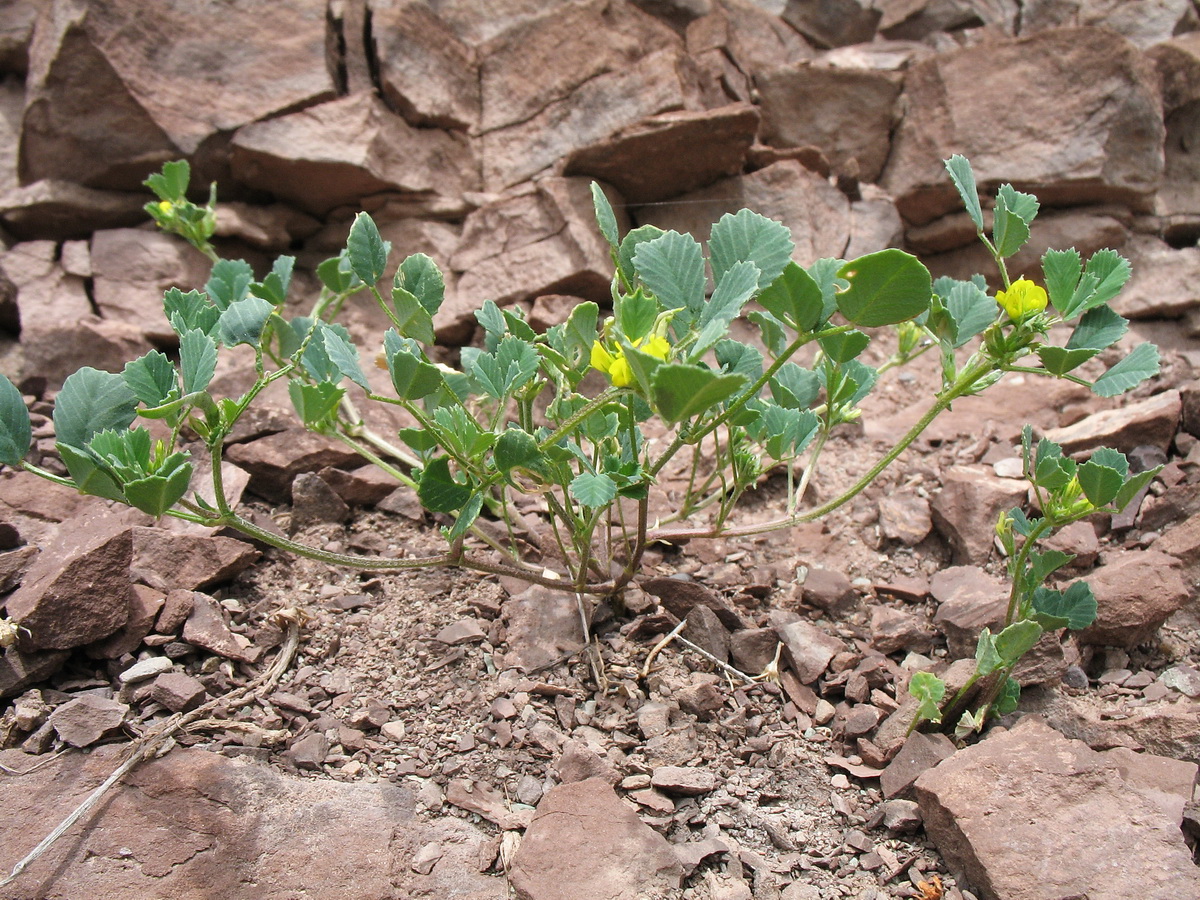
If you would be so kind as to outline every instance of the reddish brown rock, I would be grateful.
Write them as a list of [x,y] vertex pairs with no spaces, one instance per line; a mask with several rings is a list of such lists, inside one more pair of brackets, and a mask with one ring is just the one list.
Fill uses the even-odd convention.
[[900,651],[926,653],[932,648],[934,635],[925,619],[907,611],[886,606],[877,606],[872,609],[870,624],[871,646],[883,653],[888,654]]
[[[1138,777],[1125,778],[1120,761],[1095,752],[1082,743],[1068,740],[1031,716],[1007,732],[998,732],[937,765],[919,778],[915,789],[927,832],[951,865],[962,871],[985,896],[1024,900],[1085,895],[1094,900],[1116,900],[1132,895],[1167,898],[1194,896],[1199,880],[1179,827],[1179,816],[1165,812],[1159,791],[1148,791]],[[1134,870],[1121,863],[1131,858],[1139,860]],[[1181,812],[1183,797],[1177,797],[1175,806]]]
[[255,662],[261,651],[242,635],[232,632],[226,621],[224,611],[214,599],[202,593],[193,592],[193,608],[183,626],[182,639],[186,642],[203,648],[221,656],[244,662]]
[[656,788],[669,794],[685,796],[696,796],[710,792],[716,787],[716,777],[712,772],[705,769],[685,766],[659,766],[654,769],[651,775],[651,784]]
[[744,627],[740,616],[732,606],[718,593],[700,582],[664,576],[655,576],[640,582],[640,586],[647,593],[658,598],[663,607],[679,619],[685,619],[696,605],[705,606],[714,612],[723,625],[732,632]]
[[[164,162],[188,154],[213,155],[218,134],[336,94],[333,75],[326,63],[325,9],[292,0],[272,9],[289,23],[286,30],[272,34],[261,29],[263,10],[257,2],[210,8],[177,9],[146,0],[106,1],[75,7],[56,7],[55,14],[41,17],[30,53],[27,103],[22,130],[20,169],[22,182],[54,177],[96,187],[141,191],[140,180]],[[187,52],[163,53],[164,47],[187,47]]]
[[731,635],[715,612],[707,606],[697,604],[687,614],[687,626],[684,632],[686,638],[722,662],[728,662],[730,654],[730,645]]
[[800,620],[788,621],[788,615],[775,610],[771,615],[771,622],[784,646],[783,655],[802,684],[811,684],[821,676],[836,654],[846,649],[842,641],[806,621]]
[[870,42],[883,14],[880,10],[858,0],[788,0],[781,16],[815,46],[823,48],[837,47]]
[[981,565],[991,556],[999,514],[1023,503],[1028,489],[1026,483],[996,477],[988,466],[952,466],[942,474],[942,491],[934,497],[931,506],[933,524],[953,547],[955,563]]
[[357,454],[331,439],[305,431],[296,429],[264,436],[245,444],[238,444],[227,448],[227,459],[250,472],[249,490],[275,502],[285,502],[290,498],[291,481],[298,473],[318,471],[327,466],[349,465],[360,460]]
[[973,658],[981,628],[988,627],[995,631],[1003,620],[1007,607],[1009,588],[1003,581],[974,566],[958,566],[944,569],[931,578],[930,589],[939,605],[933,623],[946,637],[951,658]]
[[297,531],[312,525],[345,522],[350,516],[350,508],[331,486],[316,473],[307,472],[297,475],[292,484],[292,530]]
[[262,554],[252,546],[242,540],[210,535],[178,534],[158,528],[134,528],[132,572],[136,578],[164,592],[177,589],[194,590],[206,589],[231,579],[254,563]]
[[502,607],[502,619],[506,626],[507,653],[497,659],[497,665],[503,668],[516,668],[527,673],[536,672],[572,655],[583,647],[583,635],[578,606],[575,596],[571,593],[534,586],[508,600]]
[[[1156,75],[1147,60],[1125,39],[1104,29],[1057,29],[1014,40],[990,42],[986,54],[972,47],[940,54],[913,66],[906,75],[903,99],[907,112],[896,134],[882,183],[895,196],[902,215],[911,223],[922,224],[960,208],[960,202],[940,162],[952,149],[970,159],[981,189],[1006,180],[1032,188],[1044,205],[1112,201],[1147,209],[1162,173],[1164,131]],[[1007,109],[1003,127],[997,127],[995,110]],[[1012,75],[1002,81],[991,77],[998,70]],[[1016,93],[1023,98],[1019,105],[1010,103]],[[1087,71],[1088,78],[1081,82],[1076,73]],[[1010,152],[1015,145],[1024,148],[1020,155]]]
[[802,597],[804,602],[824,611],[835,614],[847,611],[857,601],[857,594],[848,577],[840,570],[815,567],[810,570],[802,585]]
[[24,651],[15,646],[6,649],[0,660],[0,698],[16,696],[27,688],[48,678],[59,670],[70,654],[69,651]]
[[604,900],[634,900],[679,890],[683,871],[668,842],[640,820],[635,812],[617,797],[610,786],[600,778],[554,787],[544,795],[508,872],[512,886],[520,900],[573,900],[583,896]]
[[416,208],[439,214],[464,211],[460,195],[478,187],[477,166],[467,142],[445,131],[413,128],[371,94],[352,95],[240,128],[233,138],[231,164],[235,179],[249,187],[269,192],[318,217],[340,206],[358,206],[366,196],[400,194]]
[[755,628],[738,630],[730,635],[730,653],[733,664],[742,671],[751,675],[759,675],[774,659],[780,641],[774,628]]
[[133,551],[132,522],[145,520],[144,515],[123,513],[93,513],[75,521],[47,546],[30,568],[21,587],[7,599],[7,614],[28,631],[29,649],[67,649],[103,640],[125,625],[129,618],[130,567]]
[[130,709],[128,705],[92,694],[84,694],[56,708],[49,716],[49,723],[63,741],[72,746],[80,748],[90,746],[107,734],[120,727]]
[[140,647],[143,640],[151,631],[162,607],[165,599],[163,592],[145,585],[135,584],[130,587],[129,596],[129,616],[125,624],[112,636],[87,648],[89,655],[103,659],[114,659],[128,653],[132,653]]
[[167,672],[157,676],[151,686],[150,699],[160,704],[173,712],[186,712],[200,705],[206,697],[206,689],[200,681],[182,672]]
[[955,753],[954,744],[948,736],[938,733],[926,734],[914,731],[904,742],[899,751],[880,775],[880,785],[886,798],[912,798],[914,794],[912,788],[916,780],[926,771]]
[[133,192],[97,190],[63,180],[46,179],[0,192],[0,222],[15,236],[22,239],[72,239],[85,238],[95,230],[130,227],[140,224],[145,220],[144,196]]
[[759,112],[750,104],[736,104],[711,110],[666,112],[630,125],[596,143],[575,151],[568,156],[563,167],[564,174],[589,176],[610,184],[631,204],[654,202],[705,186],[719,179],[740,173],[748,151],[758,130]]
[[1191,595],[1188,585],[1180,574],[1178,560],[1154,549],[1114,554],[1087,579],[1096,598],[1098,608],[1096,621],[1079,634],[1080,640],[1086,643],[1132,648],[1152,638],[1164,621],[1184,604]]
[[1139,446],[1147,445],[1156,446],[1165,450],[1169,447],[1178,427],[1182,410],[1179,391],[1170,390],[1143,400],[1123,403],[1119,408],[1095,412],[1074,424],[1046,431],[1045,437],[1060,444],[1066,454],[1086,453],[1099,447],[1109,447],[1127,453]]
[[890,540],[898,540],[907,546],[916,546],[928,536],[933,527],[929,501],[915,494],[902,493],[881,497],[879,501],[879,521],[883,535]]

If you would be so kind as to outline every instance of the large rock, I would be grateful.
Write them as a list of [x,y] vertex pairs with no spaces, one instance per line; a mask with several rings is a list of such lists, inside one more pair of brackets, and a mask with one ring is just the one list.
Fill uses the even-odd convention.
[[[177,749],[165,757],[138,766],[106,799],[93,822],[75,826],[10,887],[0,888],[0,899],[11,900],[33,896],[103,897],[107,900],[141,900],[148,897],[253,897],[257,900],[285,900],[306,894],[360,900],[436,897],[499,900],[507,895],[502,881],[478,873],[478,857],[489,836],[452,816],[429,824],[416,818],[413,793],[386,780],[370,783],[289,777],[270,767],[201,750]],[[122,747],[100,747],[88,755],[72,754],[21,779],[21,790],[0,791],[0,813],[9,837],[0,848],[0,862],[6,871],[120,763]],[[430,845],[441,847],[440,858],[422,874],[412,868],[420,849]]]
[[[503,305],[545,294],[566,293],[600,302],[609,301],[613,266],[609,249],[595,223],[589,178],[544,178],[473,212],[464,223],[462,239],[450,262],[457,275],[457,287],[434,318],[439,340],[463,343],[475,326],[474,313],[487,298]],[[622,231],[626,222],[623,212],[617,213]]]
[[860,0],[789,0],[782,14],[783,19],[791,25],[814,45],[824,48],[871,42],[883,12],[871,7],[877,4],[860,2]]
[[86,237],[96,230],[137,225],[145,221],[145,194],[128,191],[112,191],[89,188],[63,180],[43,179],[21,187],[15,187],[0,195],[0,220],[15,236],[25,239],[78,239]]
[[1121,552],[1112,556],[1087,579],[1096,598],[1098,608],[1096,621],[1079,635],[1081,642],[1131,648],[1151,639],[1162,624],[1192,596],[1188,584],[1180,574],[1178,560],[1155,550]]
[[1054,0],[1023,0],[1021,15],[1021,34],[1027,34],[1046,29],[1074,26],[1092,26],[1107,29],[1122,35],[1139,47],[1147,48],[1166,40],[1181,32],[1195,30],[1197,23],[1196,12],[1190,0],[1075,0],[1065,3]]
[[637,222],[693,234],[698,240],[706,241],[712,225],[723,215],[746,207],[790,227],[796,247],[793,258],[804,266],[824,257],[841,257],[849,242],[850,212],[848,199],[825,179],[793,161],[781,161],[750,174],[719,181],[707,188],[680,196],[674,204],[644,209]]
[[934,526],[949,542],[954,552],[954,563],[960,564],[982,565],[990,558],[995,534],[995,526],[1000,513],[1023,503],[1028,490],[1026,482],[997,477],[988,466],[952,466],[942,474],[942,489],[933,499],[930,506]]
[[896,120],[896,102],[900,92],[901,79],[898,74],[874,70],[859,70],[817,65],[804,64],[767,73],[756,79],[763,110],[763,140],[774,146],[790,147],[813,146],[822,151],[835,171],[846,172],[871,183],[878,179],[889,152],[889,139]]
[[545,793],[508,872],[511,884],[520,900],[664,900],[679,895],[683,870],[668,841],[640,820],[632,808],[621,801],[603,779],[595,778],[556,787]]
[[340,206],[360,206],[364,198],[381,195],[376,204],[391,195],[401,195],[417,208],[441,215],[463,213],[461,194],[478,188],[477,162],[464,138],[441,130],[413,127],[373,95],[362,92],[238,129],[232,140],[231,166],[234,178],[248,187],[269,192],[319,217]]
[[1130,280],[1111,304],[1115,311],[1128,319],[1159,318],[1178,318],[1200,305],[1200,288],[1195,284],[1194,273],[1200,265],[1200,248],[1194,247],[1175,249],[1154,237],[1137,238],[1127,251],[1133,270]]
[[689,23],[686,30],[686,43],[689,54],[700,72],[705,106],[719,105],[717,98],[753,99],[753,80],[757,74],[796,64],[813,56],[813,49],[797,32],[768,10],[746,0],[718,0],[708,13]]
[[953,869],[964,872],[975,890],[986,900],[1031,900],[1085,896],[1092,900],[1121,900],[1133,896],[1156,900],[1171,900],[1198,895],[1200,881],[1179,827],[1184,802],[1188,799],[1196,764],[1156,758],[1114,756],[1097,753],[1081,742],[1068,740],[1035,718],[1027,718],[1009,732],[999,732],[945,760],[916,780],[916,792],[926,830]]
[[130,510],[90,514],[72,522],[71,527],[61,530],[55,540],[43,550],[26,575],[21,587],[7,599],[7,614],[28,631],[28,649],[68,649],[92,643],[112,635],[127,622],[130,614],[130,565],[132,557],[132,526],[147,518]]
[[563,172],[567,175],[585,175],[610,183],[631,204],[654,202],[708,185],[719,178],[739,174],[758,128],[759,116],[757,109],[749,104],[736,104],[712,110],[671,112],[652,117],[625,128],[601,141],[574,152],[565,160]]
[[538,586],[533,586],[508,600],[502,608],[502,617],[505,624],[507,653],[497,660],[499,668],[515,668],[527,673],[540,671],[570,657],[584,647],[584,637],[576,595],[563,591],[556,591]]
[[251,545],[238,539],[208,534],[177,533],[161,528],[137,527],[133,531],[134,549],[132,571],[139,580],[162,591],[177,589],[200,590],[228,581],[254,563],[262,554]]
[[1170,390],[1143,400],[1127,403],[1116,409],[1099,411],[1069,426],[1048,430],[1044,436],[1061,445],[1066,454],[1088,453],[1100,447],[1109,447],[1127,453],[1139,446],[1156,446],[1166,450],[1173,440],[1182,412],[1180,393],[1176,390]]
[[915,65],[907,74],[902,101],[908,110],[897,132],[883,178],[906,220],[919,225],[960,208],[960,201],[940,161],[956,151],[970,158],[981,188],[1008,180],[1033,190],[1046,205],[1114,201],[1146,210],[1162,175],[1164,130],[1156,74],[1148,60],[1123,37],[1102,29],[1056,29],[1025,38],[989,43],[986,54],[973,47],[941,54]]
[[[140,181],[164,162],[182,155],[217,156],[225,133],[251,122],[330,98],[336,95],[336,83],[326,61],[325,7],[297,0],[269,4],[248,0],[212,5],[172,5],[149,0],[97,0],[83,4],[54,0],[39,20],[32,44],[20,153],[20,174],[23,182],[57,177],[93,187],[140,191]],[[265,21],[286,22],[286,27],[263,28]]]

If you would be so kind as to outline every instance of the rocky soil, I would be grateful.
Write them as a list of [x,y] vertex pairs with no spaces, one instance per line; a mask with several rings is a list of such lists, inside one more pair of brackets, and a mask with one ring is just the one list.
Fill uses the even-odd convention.
[[[0,478],[0,611],[26,629],[0,660],[0,873],[6,873],[122,762],[124,747],[179,714],[191,720],[166,753],[141,763],[25,872],[0,889],[0,898],[363,898],[802,900],[1047,900],[1200,897],[1196,779],[1200,750],[1200,166],[1192,146],[1200,118],[1200,15],[1191,0],[488,0],[242,0],[174,5],[144,0],[0,0],[0,369],[22,388],[35,418],[35,460],[55,467],[51,402],[64,377],[81,364],[112,370],[172,337],[160,313],[163,289],[204,284],[205,260],[146,224],[141,180],[167,160],[187,157],[202,181],[218,180],[220,251],[264,269],[279,252],[297,255],[299,294],[315,293],[314,265],[341,247],[354,212],[368,208],[398,250],[432,255],[447,273],[448,301],[435,322],[448,355],[476,338],[472,313],[483,298],[524,306],[541,326],[559,321],[579,298],[606,301],[611,262],[592,222],[589,181],[604,181],[625,222],[704,233],[719,215],[747,205],[790,226],[800,263],[903,245],[939,274],[970,275],[987,262],[940,166],[952,152],[970,156],[985,190],[1009,180],[1043,200],[1029,248],[1009,268],[1036,278],[1045,247],[1116,248],[1132,259],[1135,276],[1115,307],[1133,323],[1123,348],[1150,338],[1163,348],[1162,375],[1116,401],[1078,387],[1010,376],[982,397],[957,402],[871,489],[821,523],[764,536],[652,548],[636,588],[589,604],[595,650],[587,650],[574,597],[458,571],[348,572],[289,557],[230,535],[147,517],[7,469]],[[1026,421],[1077,455],[1105,444],[1162,473],[1124,514],[1075,525],[1056,538],[1099,599],[1098,622],[1075,637],[1044,640],[1021,667],[1022,708],[970,745],[907,731],[911,672],[968,667],[978,629],[1001,618],[1007,589],[991,530],[999,511],[1027,501],[1014,446]],[[224,480],[254,521],[319,546],[388,557],[434,552],[439,524],[335,443],[300,431],[280,394],[229,445]],[[934,359],[886,374],[858,424],[836,434],[811,499],[832,498],[918,418],[939,380]],[[304,623],[299,651],[277,684],[249,693],[288,644],[286,611]],[[786,479],[776,472],[744,504],[748,522],[777,514]],[[779,661],[779,679],[747,682],[664,635],[686,619],[686,639],[750,676]],[[346,311],[353,336],[373,347],[384,324],[366,307]],[[665,472],[658,511],[668,512],[680,472]],[[218,383],[234,392],[246,374],[230,365]]]

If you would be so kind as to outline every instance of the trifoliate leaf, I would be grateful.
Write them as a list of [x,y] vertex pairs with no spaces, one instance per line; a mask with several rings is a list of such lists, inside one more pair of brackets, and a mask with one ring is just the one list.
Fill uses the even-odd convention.
[[739,262],[752,262],[758,269],[757,289],[764,289],[776,280],[789,262],[795,247],[790,231],[784,224],[743,208],[735,214],[726,214],[712,227],[709,243],[710,258],[715,282],[719,285],[724,275]]
[[638,276],[647,289],[668,309],[686,308],[697,314],[703,305],[705,292],[705,269],[700,245],[692,236],[669,231],[652,240],[639,244],[634,254],[633,262]]
[[792,361],[784,364],[768,382],[773,399],[781,407],[792,409],[808,409],[816,399],[820,390],[820,378],[815,372],[805,369]]
[[437,313],[444,299],[445,285],[443,274],[434,260],[426,254],[420,253],[408,256],[399,266],[393,284],[407,291],[417,298],[424,310],[431,316]]
[[173,365],[167,356],[155,350],[126,364],[121,374],[124,381],[140,402],[149,408],[157,407],[179,397],[179,384],[178,375]]
[[223,311],[232,304],[244,299],[249,295],[249,288],[254,279],[253,270],[246,261],[221,259],[214,264],[208,281],[205,286],[205,291],[219,310]]
[[461,508],[471,497],[471,489],[455,480],[450,473],[448,457],[440,457],[429,462],[422,471],[418,484],[418,497],[425,508],[433,512],[452,512]]
[[[1064,621],[1067,628],[1078,631],[1086,628],[1094,622],[1097,614],[1097,604],[1090,588],[1086,582],[1079,581],[1072,583],[1064,592],[1040,587],[1033,593],[1032,605],[1036,615]],[[1046,624],[1046,628],[1064,627],[1062,624],[1056,625]]]
[[654,406],[667,424],[674,424],[697,415],[714,411],[720,403],[733,396],[748,383],[742,375],[728,374],[717,374],[706,368],[695,365],[674,363],[660,365],[654,371],[651,382],[651,399]]
[[1042,627],[1035,622],[1026,620],[1015,622],[1008,626],[995,636],[994,642],[996,651],[1005,666],[1011,666],[1038,642],[1043,632]]
[[191,330],[182,335],[180,343],[180,365],[184,392],[189,394],[206,389],[215,374],[218,355],[216,343],[213,338],[198,330]]
[[572,497],[585,506],[595,509],[607,506],[617,497],[617,486],[611,477],[602,473],[583,472],[576,476],[570,483],[569,490]]
[[614,250],[619,246],[619,235],[617,221],[612,207],[599,184],[593,181],[590,186],[597,225],[602,235]]
[[1051,305],[1061,314],[1067,309],[1078,284],[1083,270],[1080,254],[1073,248],[1063,250],[1048,249],[1042,257],[1043,276]]
[[918,671],[913,674],[909,683],[908,692],[919,704],[916,714],[917,722],[926,720],[936,723],[941,722],[941,713],[940,704],[946,694],[946,685],[944,681],[930,672]]
[[232,303],[222,312],[216,326],[215,335],[220,342],[226,346],[245,344],[255,347],[260,346],[263,329],[274,308],[269,301],[256,297],[248,297]]
[[638,248],[642,244],[653,240],[661,236],[665,233],[662,229],[652,225],[643,225],[627,233],[621,242],[618,254],[618,264],[621,276],[631,289],[636,285],[637,273],[634,264],[634,257]]
[[865,333],[856,329],[820,338],[818,342],[822,350],[829,359],[836,363],[846,363],[860,355],[870,342],[870,337]]

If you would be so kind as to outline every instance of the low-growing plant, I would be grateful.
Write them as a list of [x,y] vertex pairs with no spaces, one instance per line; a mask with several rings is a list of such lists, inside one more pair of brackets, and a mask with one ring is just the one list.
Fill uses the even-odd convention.
[[[538,333],[517,309],[485,300],[476,313],[484,345],[463,348],[457,369],[435,361],[433,319],[444,299],[443,275],[425,254],[407,256],[381,291],[391,248],[366,212],[354,219],[344,251],[317,267],[322,291],[305,315],[290,316],[286,305],[295,259],[281,256],[261,281],[245,261],[221,259],[213,248],[215,187],[204,207],[187,200],[188,163],[171,163],[146,182],[159,199],[146,208],[161,227],[188,240],[215,262],[204,290],[166,291],[163,309],[179,340],[176,357],[154,350],[113,373],[86,367],[70,376],[56,396],[54,422],[65,478],[25,459],[31,444],[30,421],[22,397],[9,381],[0,382],[0,461],[81,491],[212,527],[232,527],[268,544],[328,563],[380,570],[455,565],[579,593],[614,594],[634,578],[647,545],[659,541],[756,534],[820,518],[860,493],[957,399],[980,393],[1010,371],[1064,378],[1113,397],[1157,372],[1157,350],[1144,343],[1090,381],[1078,369],[1120,340],[1128,324],[1107,305],[1129,277],[1129,264],[1113,250],[1100,250],[1085,263],[1075,250],[1050,250],[1042,259],[1046,287],[1009,278],[1005,263],[1026,243],[1039,201],[1004,184],[996,195],[989,231],[968,160],[956,155],[945,165],[999,271],[1002,290],[990,296],[985,279],[934,279],[918,259],[898,249],[800,266],[787,227],[746,209],[723,217],[712,228],[706,251],[692,236],[643,224],[623,236],[601,187],[592,185],[596,217],[614,263],[609,316],[594,301],[577,303],[564,322]],[[303,425],[342,442],[413,490],[425,510],[446,516],[444,552],[422,557],[360,557],[310,546],[262,529],[233,509],[222,484],[220,461],[231,431],[268,386],[284,380]],[[811,509],[801,505],[832,432],[861,416],[861,405],[884,371],[934,349],[941,359],[941,384],[925,414],[845,492]],[[380,356],[391,390],[376,390],[338,313],[358,293],[372,298],[390,321]],[[782,514],[769,522],[737,523],[738,500],[775,466],[786,472],[787,492]],[[512,501],[517,494],[537,495],[547,524],[550,570],[523,556]],[[1013,529],[1029,529],[1020,552],[1008,629],[1027,620],[1028,562],[1037,538],[1062,522],[1051,513],[1037,525],[1013,516]],[[218,396],[211,388],[220,355],[241,344],[253,352],[254,382],[240,397]],[[648,498],[668,466],[682,466],[688,483],[672,515],[650,522]],[[396,407],[410,418],[411,426],[383,436],[367,428],[355,405],[363,399]],[[861,361],[874,329],[896,328],[896,351],[879,369]],[[189,431],[210,456],[211,501],[194,488]],[[756,345],[730,339],[730,324],[741,318],[754,330]],[[1110,457],[1077,471],[1080,490],[1095,468],[1125,471]],[[1052,343],[1049,331],[1060,323],[1075,323],[1065,345]],[[155,440],[137,418],[161,422],[168,436]],[[585,378],[601,372],[608,385],[589,392]],[[816,348],[807,366],[797,361],[802,347]],[[481,515],[498,520],[502,527],[481,527]]]

